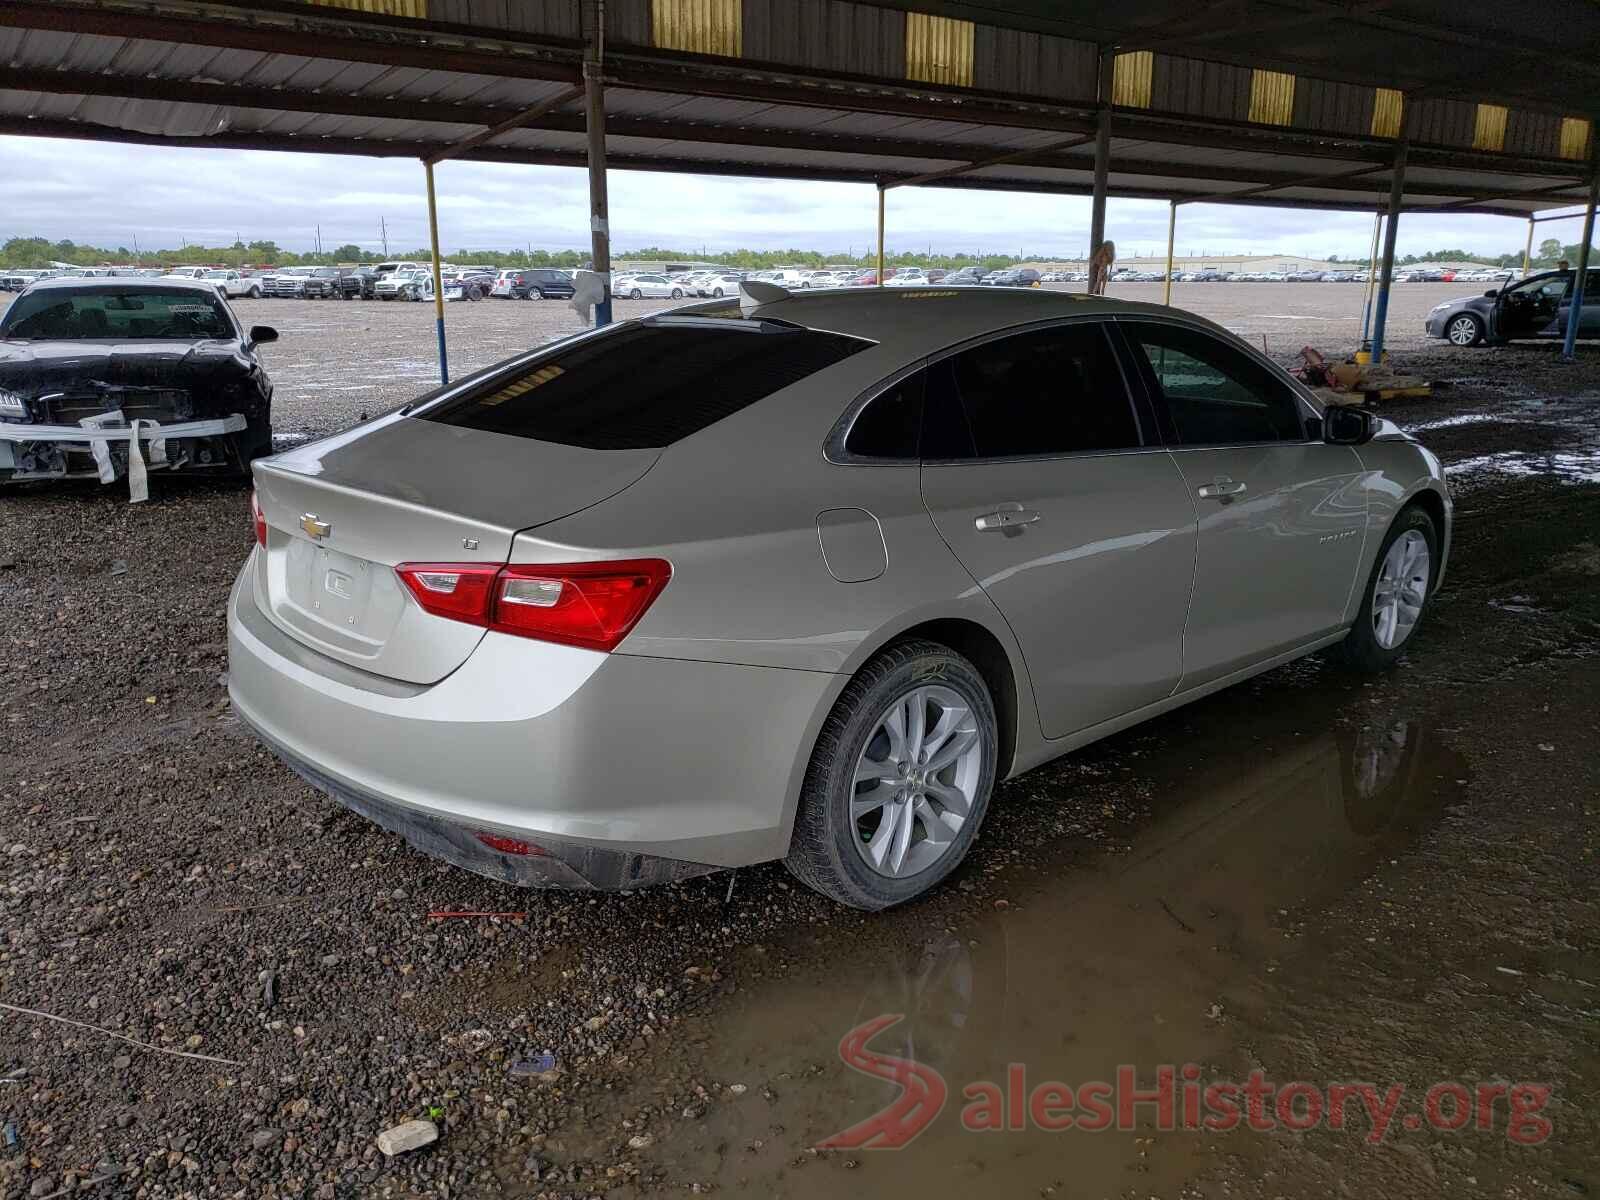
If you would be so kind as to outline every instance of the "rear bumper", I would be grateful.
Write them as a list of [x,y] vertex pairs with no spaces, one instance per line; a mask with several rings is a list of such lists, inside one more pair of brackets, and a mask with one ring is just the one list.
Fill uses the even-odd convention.
[[[837,678],[824,673],[591,652],[490,632],[456,671],[431,686],[405,684],[345,666],[298,643],[269,620],[256,604],[247,566],[229,602],[229,693],[238,714],[288,764],[340,802],[404,836],[423,851],[508,882],[559,886],[569,871],[588,886],[626,886],[781,857],[787,850],[793,796],[797,795],[815,716],[831,698]],[[536,842],[546,855],[533,859],[485,852],[479,832]]]
[[259,739],[302,779],[349,810],[400,836],[422,853],[497,881],[525,887],[588,890],[632,889],[697,876],[719,869],[715,866],[544,839],[528,854],[503,853],[479,838],[472,828],[362,792],[321,770],[243,718]]

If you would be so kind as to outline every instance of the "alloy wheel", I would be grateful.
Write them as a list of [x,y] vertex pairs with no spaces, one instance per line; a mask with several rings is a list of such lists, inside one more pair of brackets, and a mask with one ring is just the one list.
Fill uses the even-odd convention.
[[1381,649],[1394,650],[1408,639],[1420,617],[1430,579],[1431,559],[1427,540],[1419,530],[1411,529],[1400,536],[1390,547],[1384,559],[1374,588],[1371,615],[1375,640]]
[[983,749],[975,715],[958,691],[942,685],[923,685],[904,693],[881,715],[856,764],[849,810],[856,834],[854,842],[866,866],[880,875],[902,879],[930,868],[947,853],[973,810],[982,777]]
[[1470,346],[1478,340],[1478,329],[1476,320],[1469,316],[1459,316],[1451,321],[1447,331],[1448,340],[1454,345],[1463,346]]

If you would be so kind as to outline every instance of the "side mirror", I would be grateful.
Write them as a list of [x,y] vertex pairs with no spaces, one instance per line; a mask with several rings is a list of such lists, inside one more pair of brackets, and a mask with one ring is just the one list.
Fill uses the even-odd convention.
[[1497,297],[1499,293],[1498,289],[1491,288],[1485,291],[1483,295],[1488,298],[1492,298]]
[[248,343],[253,346],[278,341],[279,335],[275,328],[264,326],[254,326],[249,330]]
[[1330,444],[1359,446],[1371,440],[1377,429],[1377,418],[1369,411],[1363,408],[1341,405],[1330,405],[1324,410],[1323,427],[1323,440]]

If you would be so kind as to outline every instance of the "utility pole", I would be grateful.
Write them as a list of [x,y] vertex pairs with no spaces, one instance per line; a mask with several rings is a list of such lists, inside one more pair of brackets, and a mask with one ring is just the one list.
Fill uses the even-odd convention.
[[380,215],[380,224],[381,238],[383,246],[384,258],[388,260],[389,254],[389,245],[387,237],[386,219]]

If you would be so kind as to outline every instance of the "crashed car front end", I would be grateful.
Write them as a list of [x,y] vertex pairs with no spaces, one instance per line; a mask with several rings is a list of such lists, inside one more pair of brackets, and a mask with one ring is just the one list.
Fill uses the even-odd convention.
[[210,412],[215,406],[196,403],[191,392],[176,388],[117,387],[90,380],[81,388],[27,399],[8,389],[0,390],[0,482],[94,476],[105,484],[138,473],[138,467],[172,469],[241,469],[238,446],[249,441],[250,419],[243,410],[197,417],[196,412]]
[[133,498],[143,499],[145,477],[150,470],[245,474],[252,460],[271,452],[271,385],[243,338],[58,339],[20,336],[0,326],[0,483],[94,477],[107,484],[126,478]]

